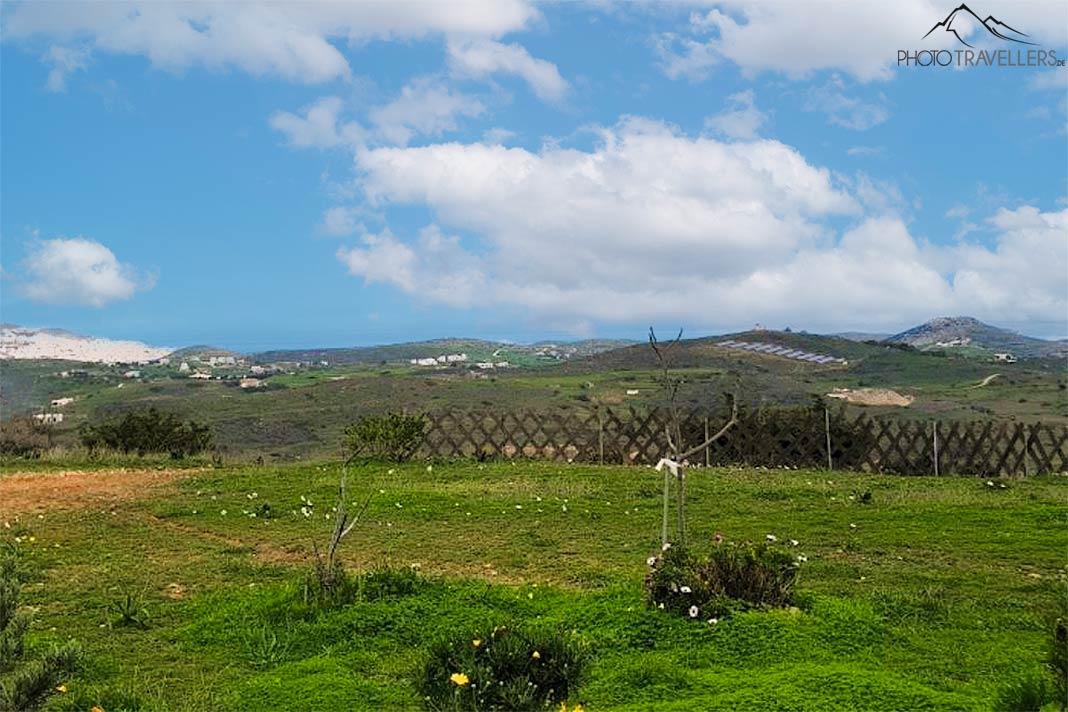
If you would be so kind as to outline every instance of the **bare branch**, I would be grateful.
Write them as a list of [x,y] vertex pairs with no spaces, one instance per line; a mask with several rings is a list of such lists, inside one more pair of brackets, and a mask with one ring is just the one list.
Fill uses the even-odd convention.
[[731,416],[728,422],[716,433],[702,443],[687,451],[680,456],[680,460],[683,460],[707,447],[718,440],[723,436],[733,427],[738,423],[738,411],[737,400],[733,394],[728,394],[731,408]]

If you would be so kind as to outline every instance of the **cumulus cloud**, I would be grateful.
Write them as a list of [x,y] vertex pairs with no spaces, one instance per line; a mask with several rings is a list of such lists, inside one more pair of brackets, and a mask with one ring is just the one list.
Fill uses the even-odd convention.
[[730,138],[741,139],[752,139],[756,138],[761,128],[767,122],[767,114],[756,108],[753,90],[746,90],[731,95],[728,99],[728,108],[718,114],[706,118],[705,127],[712,131]]
[[371,110],[368,114],[380,137],[388,143],[405,145],[416,136],[439,136],[444,132],[457,130],[457,117],[475,117],[485,112],[485,106],[476,99],[437,83],[432,78],[417,78],[403,88],[398,96],[389,103]]
[[463,249],[458,237],[445,235],[437,226],[431,225],[422,230],[413,247],[394,237],[388,229],[379,234],[368,234],[362,237],[362,247],[340,248],[336,255],[353,276],[362,276],[367,283],[382,283],[394,286],[421,299],[457,307],[470,307],[479,296],[487,293],[480,260]]
[[522,28],[538,13],[524,0],[463,0],[447,3],[424,0],[400,3],[389,0],[367,0],[360,2],[283,2],[261,3],[209,0],[198,2],[25,2],[5,8],[4,39],[43,38],[62,48],[80,46],[104,53],[144,55],[157,68],[178,72],[196,66],[218,69],[234,68],[256,76],[270,75],[301,83],[317,83],[350,76],[352,68],[333,42],[418,38],[433,34],[495,36]]
[[343,108],[343,101],[335,96],[327,96],[303,108],[300,114],[280,111],[273,114],[268,121],[271,127],[284,134],[291,145],[302,148],[331,148],[345,145],[354,147],[366,141],[366,131],[356,122],[339,123],[339,118]]
[[98,242],[83,237],[42,240],[33,245],[23,265],[24,271],[23,291],[30,300],[49,304],[78,305],[102,307],[112,302],[127,300],[139,289],[152,287],[150,279],[139,277],[137,271],[129,265],[120,263],[110,249]]
[[[842,71],[863,82],[889,79],[894,75],[897,49],[947,47],[956,40],[947,35],[922,39],[924,33],[951,10],[951,6],[930,0],[905,0],[877,5],[853,0],[812,0],[803,4],[760,0],[722,0],[711,10],[692,15],[689,35],[659,40],[665,53],[664,67],[668,76],[701,74],[718,61],[728,60],[750,73],[772,71],[799,78],[821,70]],[[1062,48],[1068,36],[1063,7],[1057,3],[1021,3],[1004,0],[986,0],[981,12],[994,14],[1031,35],[1039,42]],[[985,37],[970,37],[970,41],[986,44]]]
[[569,86],[560,74],[555,64],[531,56],[526,49],[517,44],[507,44],[487,39],[451,40],[448,45],[449,64],[452,71],[456,76],[482,78],[499,73],[516,75],[524,80],[541,99],[553,102],[562,100],[566,94]]
[[953,286],[958,302],[981,313],[1002,315],[1007,320],[1022,322],[1055,319],[1063,324],[1068,314],[1068,294],[1064,279],[1068,272],[1068,210],[1044,213],[1032,206],[1024,206],[1014,210],[1002,209],[986,221],[996,234],[995,246],[963,245],[948,249],[949,257],[957,266],[953,276]]
[[602,132],[599,144],[587,152],[549,144],[537,152],[478,143],[368,149],[356,154],[367,202],[378,209],[415,204],[433,212],[432,235],[457,232],[477,239],[473,247],[456,239],[435,242],[386,233],[366,238],[363,245],[338,253],[352,273],[426,299],[456,306],[479,304],[513,306],[553,324],[644,323],[668,319],[697,327],[745,326],[755,322],[806,324],[810,328],[890,328],[937,313],[970,313],[993,320],[1018,321],[1021,314],[1063,320],[1068,233],[1064,213],[1043,213],[1034,208],[998,212],[989,222],[994,247],[934,248],[912,234],[900,213],[908,202],[893,185],[881,185],[862,175],[844,184],[788,146],[771,140],[726,143],[704,137],[691,137],[661,123],[632,118]]

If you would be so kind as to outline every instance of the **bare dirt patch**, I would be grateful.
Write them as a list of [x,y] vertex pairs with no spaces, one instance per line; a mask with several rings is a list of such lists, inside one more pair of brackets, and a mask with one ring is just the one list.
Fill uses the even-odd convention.
[[909,406],[914,401],[914,397],[910,395],[904,395],[889,389],[872,388],[846,389],[839,388],[828,394],[827,397],[842,399],[857,405],[876,406],[897,406],[902,407]]
[[145,470],[121,468],[111,470],[13,473],[0,477],[0,519],[30,514],[109,508],[125,502],[140,500],[156,494],[162,489],[179,480],[196,474],[199,469],[165,470]]

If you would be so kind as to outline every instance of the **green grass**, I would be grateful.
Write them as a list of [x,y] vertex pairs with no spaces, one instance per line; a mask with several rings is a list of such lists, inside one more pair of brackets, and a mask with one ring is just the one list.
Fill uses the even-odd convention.
[[[718,531],[733,540],[796,539],[809,560],[800,573],[798,610],[740,615],[717,625],[693,624],[645,607],[641,589],[646,557],[658,548],[660,479],[650,469],[554,465],[544,463],[362,466],[351,474],[353,494],[376,492],[365,521],[342,546],[350,569],[418,566],[423,582],[403,596],[366,597],[340,609],[322,610],[304,605],[301,590],[313,542],[324,545],[339,471],[335,463],[297,466],[239,467],[198,472],[166,496],[140,502],[14,521],[1,534],[38,574],[25,589],[24,602],[36,607],[35,644],[74,637],[85,645],[89,664],[49,706],[55,709],[261,710],[266,709],[419,709],[414,683],[432,641],[502,624],[521,622],[574,629],[590,646],[594,662],[576,698],[591,709],[988,710],[1004,685],[1039,670],[1046,640],[1044,620],[1066,588],[1067,481],[1051,477],[1014,481],[1003,491],[966,478],[912,478],[801,471],[697,470],[690,476],[690,537],[705,543]],[[131,594],[151,613],[147,629],[115,626],[113,605]],[[312,517],[300,514],[301,495],[314,502]],[[273,518],[248,516],[269,502]],[[870,491],[873,503],[861,504],[850,495]]]

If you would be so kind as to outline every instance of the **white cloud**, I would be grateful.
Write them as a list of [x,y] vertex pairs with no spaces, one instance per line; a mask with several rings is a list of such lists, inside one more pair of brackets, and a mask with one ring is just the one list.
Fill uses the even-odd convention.
[[846,85],[839,77],[832,77],[828,84],[807,89],[803,110],[813,112],[820,112],[826,114],[831,124],[858,131],[866,130],[886,121],[890,115],[884,104],[885,99],[881,94],[878,101],[868,101],[848,96],[844,92]]
[[344,236],[352,234],[362,227],[357,221],[358,210],[342,206],[335,206],[324,212],[322,226],[323,231],[330,235],[337,236]]
[[1044,213],[1032,206],[1024,206],[1014,210],[1002,209],[986,222],[996,230],[996,240],[993,248],[971,245],[961,245],[950,250],[950,256],[958,265],[953,276],[954,291],[959,304],[966,305],[978,313],[995,315],[1007,321],[1040,321],[1054,319],[1063,323],[1068,315],[1068,292],[1065,279],[1068,274],[1068,210]]
[[369,234],[362,238],[363,247],[339,248],[337,256],[353,275],[363,277],[367,283],[382,283],[392,285],[419,298],[458,307],[469,307],[487,289],[479,260],[464,250],[458,237],[445,235],[435,226],[431,225],[422,230],[414,248],[396,239],[388,229],[379,235]]
[[61,238],[40,241],[33,245],[24,263],[24,278],[23,291],[30,300],[51,304],[70,304],[102,307],[110,303],[131,298],[137,289],[151,288],[151,280],[139,277],[132,266],[120,263],[112,252],[101,243],[81,237],[67,239]]
[[438,136],[445,132],[457,129],[457,117],[475,117],[485,112],[485,106],[475,98],[451,90],[447,87],[436,83],[431,78],[417,78],[403,88],[398,96],[388,104],[372,109],[369,113],[370,121],[375,125],[378,135],[388,143],[407,145],[415,135]]
[[[860,174],[845,188],[790,147],[769,139],[735,144],[689,137],[660,123],[629,118],[602,133],[600,144],[588,152],[549,145],[536,152],[496,145],[447,143],[414,148],[377,148],[356,154],[361,184],[371,206],[416,205],[430,209],[441,228],[478,237],[478,248],[465,247],[456,239],[441,247],[385,233],[354,249],[338,253],[351,272],[426,299],[463,307],[472,304],[512,306],[544,322],[579,327],[593,323],[642,323],[669,320],[695,327],[742,327],[755,322],[805,325],[809,328],[891,328],[938,313],[968,313],[991,320],[1018,321],[1020,316],[1063,320],[1067,238],[1064,213],[1050,214],[1031,208],[999,212],[991,222],[995,248],[933,248],[912,235],[899,213],[908,202],[893,185],[881,185]],[[841,233],[828,225],[836,215],[857,220]]]
[[66,90],[66,76],[75,71],[84,70],[88,65],[90,54],[85,48],[52,46],[42,59],[52,67],[48,75],[46,86],[49,91],[56,92],[62,92]]
[[327,96],[304,108],[301,115],[280,111],[273,114],[268,121],[271,127],[286,135],[290,144],[296,147],[330,148],[345,145],[354,147],[366,141],[366,131],[355,122],[348,122],[339,125],[339,117],[343,107],[342,99],[334,96]]
[[681,37],[677,34],[668,32],[654,38],[654,47],[659,59],[660,69],[671,79],[687,78],[693,81],[699,81],[707,78],[711,69],[721,61],[719,54],[711,43],[691,38]]
[[885,153],[885,147],[881,146],[854,146],[847,149],[846,153],[851,156],[878,155]]
[[705,128],[730,138],[750,140],[756,138],[761,128],[767,122],[767,114],[756,108],[753,90],[747,90],[730,95],[728,99],[728,108],[719,114],[705,118]]
[[360,2],[283,2],[261,3],[212,0],[199,2],[27,2],[5,7],[4,38],[9,39],[43,38],[60,47],[83,46],[98,52],[143,55],[157,68],[178,72],[196,66],[218,69],[234,68],[257,76],[270,75],[305,83],[317,83],[350,76],[352,68],[333,42],[415,38],[434,34],[495,36],[523,28],[538,12],[524,0],[462,0],[458,2],[367,0]]
[[543,100],[557,102],[565,97],[569,85],[560,74],[555,64],[531,56],[526,49],[517,44],[508,44],[486,39],[452,40],[448,43],[449,64],[452,71],[457,76],[481,78],[500,73],[517,75],[527,82],[535,93]]
[[[849,0],[811,0],[801,3],[760,0],[721,0],[709,11],[694,14],[691,20],[691,36],[674,42],[680,49],[673,50],[664,70],[673,78],[686,70],[702,73],[722,57],[751,73],[770,71],[797,78],[823,70],[843,71],[861,81],[886,80],[895,74],[897,50],[948,47],[957,41],[949,36],[923,38],[924,33],[951,11],[953,6],[930,0],[904,0],[879,4]],[[1068,38],[1062,3],[1052,2],[1019,3],[1006,0],[984,0],[981,14],[993,14],[1034,37],[1036,41],[1060,48]],[[971,40],[983,42],[983,38],[975,37]]]

